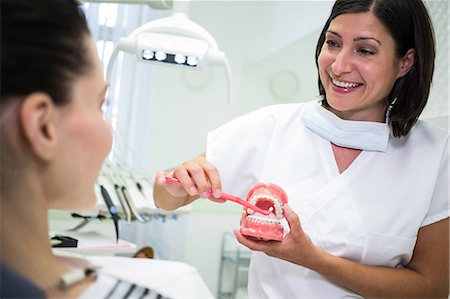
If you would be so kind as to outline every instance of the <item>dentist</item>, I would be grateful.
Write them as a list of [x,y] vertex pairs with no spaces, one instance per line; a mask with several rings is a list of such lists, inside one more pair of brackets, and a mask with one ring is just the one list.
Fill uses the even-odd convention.
[[212,199],[219,197],[222,189],[243,196],[251,186],[260,181],[272,182],[283,187],[289,197],[289,205],[285,205],[285,214],[290,231],[282,242],[248,239],[235,230],[237,241],[253,250],[249,273],[248,293],[250,298],[300,298],[389,297],[448,298],[449,280],[448,133],[418,119],[427,102],[434,69],[435,45],[431,20],[421,0],[337,0],[321,33],[316,47],[316,63],[318,68],[320,97],[312,102],[269,106],[240,117],[209,133],[206,153],[177,167],[169,174],[179,179],[181,186],[167,183],[162,172],[156,175],[154,195],[156,205],[167,210],[192,202],[200,196],[208,197],[208,190],[213,189]]

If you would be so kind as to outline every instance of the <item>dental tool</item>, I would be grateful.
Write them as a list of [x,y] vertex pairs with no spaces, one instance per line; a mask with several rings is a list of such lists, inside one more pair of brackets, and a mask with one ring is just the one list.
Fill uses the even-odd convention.
[[107,190],[106,189],[103,185],[100,185],[101,191],[102,196],[106,204],[114,223],[116,236],[116,243],[118,243],[119,235],[119,228],[118,224],[119,220],[118,212],[117,208],[112,201]]
[[139,222],[144,223],[147,221],[141,216],[136,208],[128,190],[126,186],[122,186],[121,189],[122,192],[124,197],[128,204],[131,212],[132,214]]
[[[268,215],[272,212],[273,208],[271,207],[267,210],[262,209],[252,204],[245,200],[244,200],[237,196],[222,192],[220,198],[226,200],[232,201],[254,211],[262,214],[267,216]],[[166,175],[166,180],[170,182],[180,184],[179,180],[175,178],[167,176]],[[212,192],[210,189],[209,193],[212,194]]]
[[132,214],[131,210],[128,203],[121,190],[120,186],[116,183],[114,185],[114,190],[115,188],[116,195],[123,208],[124,212],[125,210],[126,220],[127,224],[131,224]]
[[115,189],[118,197],[120,201],[124,203],[129,213],[126,214],[127,218],[127,223],[130,224],[132,220],[137,219],[140,223],[145,223],[146,221],[139,213],[136,208],[128,190],[126,186],[127,184],[122,174],[116,169],[106,160],[106,164],[113,173],[115,178],[118,182],[114,184]]
[[114,169],[108,160],[105,160],[105,167],[103,168],[105,176],[110,182],[111,184],[114,188],[116,195],[117,198],[123,211],[127,224],[131,224],[131,211],[127,202],[124,197],[122,191],[121,193],[120,187],[115,180],[118,178]]

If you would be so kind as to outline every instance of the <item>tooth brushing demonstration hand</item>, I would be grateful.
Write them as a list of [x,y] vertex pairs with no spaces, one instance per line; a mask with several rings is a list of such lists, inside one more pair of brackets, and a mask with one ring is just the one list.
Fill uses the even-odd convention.
[[[268,210],[264,210],[258,207],[251,204],[247,201],[240,198],[234,195],[229,194],[222,192],[220,198],[226,200],[232,201],[250,209],[256,212],[258,212],[265,215],[269,215],[273,210],[271,206]],[[172,177],[166,176],[165,179],[171,183],[180,184],[180,181],[177,179]],[[212,191],[210,189],[209,194],[212,194]]]
[[197,158],[185,162],[181,165],[166,173],[161,171],[156,174],[155,180],[154,193],[155,205],[160,208],[172,210],[192,202],[200,197],[206,198],[221,203],[225,202],[226,200],[235,202],[247,208],[252,212],[257,212],[266,216],[272,213],[274,208],[270,207],[263,209],[257,206],[253,205],[249,202],[234,195],[223,193],[221,189],[222,187],[219,173],[215,166],[207,161],[204,153]]
[[[161,171],[156,174],[154,188],[153,196],[156,206],[163,209],[172,210],[192,202],[201,197],[206,198],[221,203],[227,201],[221,198],[222,194],[222,187],[219,173],[215,166],[207,161],[204,153],[198,157],[192,160],[187,161],[172,170],[166,171]],[[167,180],[166,177],[176,178],[180,183],[175,184]]]

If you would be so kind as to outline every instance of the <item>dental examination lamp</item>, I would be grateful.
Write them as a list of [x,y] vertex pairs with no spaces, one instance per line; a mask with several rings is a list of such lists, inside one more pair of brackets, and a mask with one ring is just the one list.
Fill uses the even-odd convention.
[[231,81],[231,69],[229,63],[225,54],[219,50],[217,43],[210,33],[194,22],[190,20],[186,12],[182,11],[176,11],[177,3],[182,3],[177,7],[182,7],[189,3],[189,1],[173,1],[174,12],[171,16],[155,20],[141,26],[136,29],[128,36],[120,39],[113,51],[106,72],[106,81],[110,82],[113,66],[119,52],[122,51],[136,55],[137,61],[144,63],[150,63],[162,65],[183,67],[189,69],[202,69],[208,66],[222,66],[225,70],[227,81],[227,104],[231,103],[232,92]]

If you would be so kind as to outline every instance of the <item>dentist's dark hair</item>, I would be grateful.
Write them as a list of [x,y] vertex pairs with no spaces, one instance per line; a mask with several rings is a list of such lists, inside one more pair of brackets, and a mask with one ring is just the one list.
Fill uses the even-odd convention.
[[[371,12],[379,19],[394,39],[396,46],[396,53],[398,58],[403,57],[409,49],[415,49],[415,60],[414,64],[408,73],[397,80],[387,99],[387,107],[392,104],[392,108],[389,114],[389,124],[395,137],[406,136],[417,121],[427,102],[434,71],[435,55],[435,39],[431,20],[424,3],[420,0],[336,0],[330,15],[320,35],[316,48],[316,64],[318,68],[318,58],[325,40],[325,35],[332,20],[340,15],[348,13],[360,13]],[[319,76],[318,82],[320,95],[326,96],[325,91]]]
[[69,96],[71,86],[73,79],[88,72],[92,66],[86,46],[85,38],[90,35],[84,14],[81,10],[77,1],[73,0],[0,0],[1,22],[0,44],[1,48],[1,106],[13,98],[21,98],[33,92],[44,92],[50,95],[56,105],[63,104],[70,101]]

